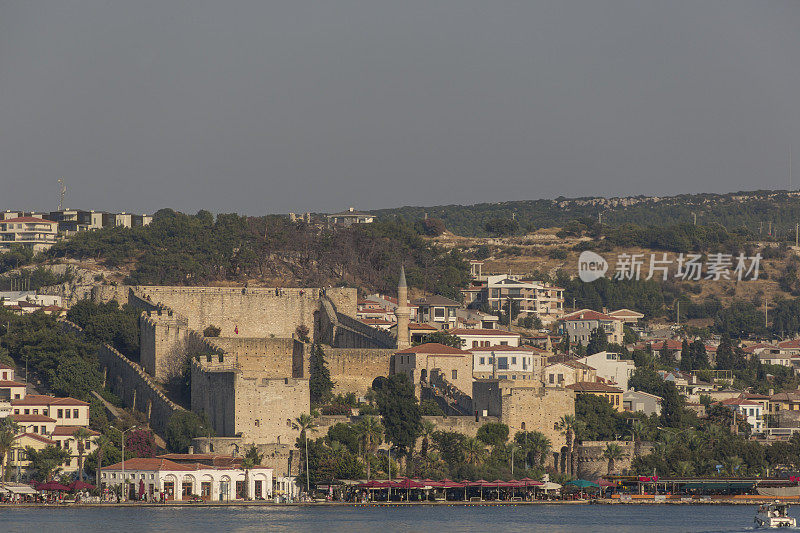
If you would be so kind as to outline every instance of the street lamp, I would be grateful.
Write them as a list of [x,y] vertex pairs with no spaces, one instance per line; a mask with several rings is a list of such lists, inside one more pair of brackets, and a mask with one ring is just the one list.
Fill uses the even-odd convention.
[[[125,501],[127,499],[126,490],[125,465],[125,433],[140,428],[137,426],[133,426],[123,431],[112,425],[109,427],[117,431],[121,434],[122,446],[122,474],[122,501]],[[99,464],[98,467],[102,467]]]

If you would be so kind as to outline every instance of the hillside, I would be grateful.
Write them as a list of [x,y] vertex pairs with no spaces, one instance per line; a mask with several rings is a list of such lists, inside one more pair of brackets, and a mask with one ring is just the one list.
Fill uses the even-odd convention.
[[795,225],[800,218],[800,191],[752,191],[723,194],[696,194],[665,197],[648,197],[642,196],[619,198],[563,198],[464,205],[453,205],[426,207],[410,206],[372,211],[381,218],[397,218],[411,221],[429,217],[442,219],[449,230],[458,235],[471,236],[489,236],[485,225],[495,219],[516,219],[520,233],[527,233],[544,228],[562,227],[573,220],[601,218],[603,224],[617,226],[627,223],[662,226],[693,222],[696,214],[698,224],[712,225],[719,224],[730,230],[742,231],[751,236],[766,236],[771,223],[773,237],[794,240]]

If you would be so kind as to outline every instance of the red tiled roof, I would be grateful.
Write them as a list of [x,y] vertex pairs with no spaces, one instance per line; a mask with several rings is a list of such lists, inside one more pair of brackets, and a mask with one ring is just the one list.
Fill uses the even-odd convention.
[[766,343],[758,343],[753,345],[747,346],[743,348],[743,351],[747,353],[754,353],[755,350],[761,348],[778,348],[775,345]]
[[27,386],[23,383],[18,382],[14,381],[4,380],[0,380],[0,387],[23,387]]
[[574,384],[566,386],[565,388],[579,392],[587,392],[585,393],[596,392],[622,393],[622,390],[616,387],[611,386],[604,383],[586,382],[578,382]]
[[0,369],[7,370],[14,370],[14,368],[10,366],[0,363]]
[[396,352],[398,354],[420,354],[443,355],[447,355],[462,356],[471,355],[470,352],[465,351],[438,343],[427,343],[415,346]]
[[0,220],[0,224],[13,222],[17,223],[32,222],[42,223],[42,222],[50,224],[58,224],[52,221],[40,218],[32,217],[18,217],[16,218],[8,219],[4,220]]
[[754,401],[741,398],[730,398],[719,402],[717,402],[723,405],[741,405],[756,406],[760,406],[760,403]]
[[608,313],[609,316],[616,317],[620,316],[633,317],[643,317],[643,314],[633,310],[623,308],[623,309],[616,310]]
[[791,340],[783,341],[778,343],[778,347],[786,349],[796,348],[800,348],[800,339],[793,339],[795,340]]
[[85,402],[69,397],[63,398],[58,398],[46,395],[27,395],[26,398],[12,401],[12,405],[19,406],[57,405],[72,406],[89,406],[89,404]]
[[73,436],[75,432],[82,428],[86,430],[91,436],[96,436],[100,435],[100,433],[82,426],[56,426],[52,434],[54,436]]
[[361,323],[362,322],[368,325],[389,325],[394,323],[383,319],[364,318],[366,319],[361,319]]
[[422,323],[415,323],[411,322],[410,324],[409,322],[409,329],[420,330],[435,331],[438,330],[434,327],[430,325]]
[[594,320],[614,321],[619,319],[590,309],[586,309],[563,316],[560,320],[565,321]]
[[55,419],[39,414],[15,414],[11,417],[17,422],[50,422],[54,423],[57,421]]
[[515,337],[520,337],[519,334],[503,330],[493,329],[467,329],[458,328],[447,330],[447,332],[453,335],[469,335],[492,336]]
[[55,441],[41,435],[32,433],[23,433],[16,436],[15,439],[19,439],[26,436],[34,439],[44,443],[48,445],[55,445]]

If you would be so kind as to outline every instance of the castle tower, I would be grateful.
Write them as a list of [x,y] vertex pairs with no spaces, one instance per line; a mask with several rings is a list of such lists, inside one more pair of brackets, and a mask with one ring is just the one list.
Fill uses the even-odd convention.
[[400,280],[398,286],[398,306],[395,311],[397,319],[397,348],[402,350],[411,346],[409,332],[410,310],[407,305],[408,299],[408,293],[406,280],[404,266],[401,266]]

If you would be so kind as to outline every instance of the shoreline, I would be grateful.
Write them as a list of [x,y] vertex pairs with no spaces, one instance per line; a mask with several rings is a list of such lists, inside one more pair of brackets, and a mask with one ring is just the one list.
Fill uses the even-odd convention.
[[[547,505],[636,505],[640,506],[659,505],[717,505],[754,506],[775,500],[775,498],[763,497],[744,500],[717,499],[665,500],[640,499],[627,501],[616,499],[579,500],[567,500],[507,501],[484,501],[480,502],[460,501],[434,502],[370,502],[364,503],[342,502],[307,502],[285,503],[245,501],[241,502],[189,502],[149,503],[142,502],[114,503],[0,503],[0,509],[19,508],[133,508],[182,508],[265,507],[273,508],[292,507],[344,507],[367,508],[428,506],[437,507],[441,506],[474,507],[507,507]],[[796,500],[789,500],[790,505]]]

